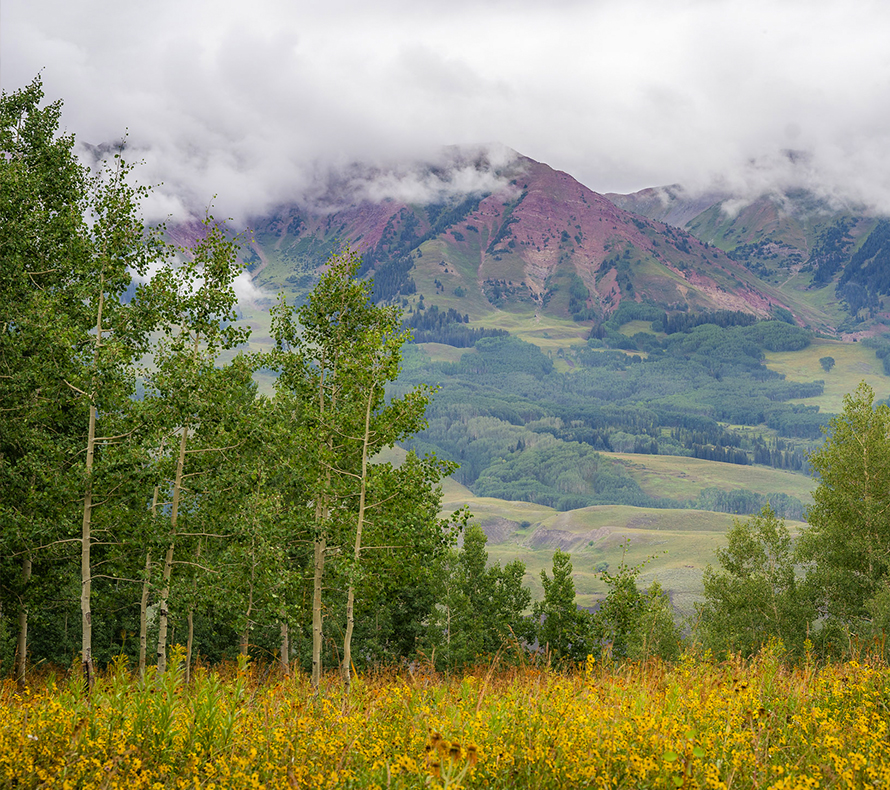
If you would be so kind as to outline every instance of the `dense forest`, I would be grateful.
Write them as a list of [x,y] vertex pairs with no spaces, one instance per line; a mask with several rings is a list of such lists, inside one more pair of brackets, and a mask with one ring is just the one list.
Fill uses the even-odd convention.
[[[600,504],[621,504],[652,507],[697,507],[741,514],[758,513],[766,501],[753,495],[680,502],[646,495],[624,469],[598,453],[605,451],[686,456],[743,465],[758,464],[796,471],[806,471],[806,454],[818,445],[828,418],[815,407],[787,401],[822,394],[823,382],[793,383],[762,365],[765,351],[799,350],[811,343],[808,331],[778,320],[756,322],[752,316],[728,312],[676,318],[652,306],[633,303],[593,330],[586,347],[574,353],[572,371],[557,373],[552,360],[536,346],[509,335],[480,338],[458,363],[434,363],[418,348],[406,350],[403,372],[393,391],[432,380],[442,387],[428,410],[428,425],[408,444],[420,452],[432,451],[460,465],[455,477],[478,495],[530,501],[564,510]],[[429,322],[412,315],[409,325],[422,327],[415,340],[447,342],[455,323],[432,305]],[[770,500],[782,516],[801,518],[804,505],[778,491]],[[653,330],[628,337],[618,331],[627,321],[652,320]],[[756,432],[730,426],[766,426]]]

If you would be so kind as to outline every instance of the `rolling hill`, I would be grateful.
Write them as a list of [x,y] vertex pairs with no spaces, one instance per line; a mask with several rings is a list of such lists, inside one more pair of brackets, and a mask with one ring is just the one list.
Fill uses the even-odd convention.
[[[347,245],[363,253],[363,274],[374,277],[374,298],[401,305],[416,334],[439,321],[439,328],[407,354],[403,381],[443,384],[415,447],[460,462],[462,471],[445,485],[445,508],[468,504],[488,535],[491,559],[525,561],[527,585],[539,596],[539,575],[558,547],[572,550],[580,602],[590,606],[604,589],[596,570],[605,563],[650,561],[640,580],[659,579],[685,613],[701,588],[701,574],[735,517],[780,494],[791,518],[800,518],[815,484],[805,473],[805,455],[819,440],[819,428],[862,377],[882,392],[886,378],[874,347],[849,341],[880,332],[890,283],[890,223],[860,211],[839,209],[802,192],[743,201],[724,194],[691,195],[678,186],[626,195],[599,195],[562,172],[518,154],[500,158],[453,148],[445,161],[414,174],[423,191],[382,189],[393,174],[363,170],[327,181],[324,191],[255,219],[242,255],[257,287],[299,301],[312,286],[329,254]],[[256,347],[269,344],[267,303],[244,307]],[[803,338],[789,334],[790,323],[817,331]],[[185,242],[195,228],[181,225],[172,235]],[[835,362],[829,372],[820,363],[827,355]]]

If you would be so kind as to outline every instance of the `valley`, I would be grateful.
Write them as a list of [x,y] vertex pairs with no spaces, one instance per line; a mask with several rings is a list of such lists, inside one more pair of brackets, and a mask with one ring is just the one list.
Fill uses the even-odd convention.
[[[406,446],[462,465],[445,487],[443,509],[468,506],[488,534],[491,561],[523,560],[526,585],[541,598],[540,569],[548,567],[554,548],[572,550],[579,602],[590,607],[605,590],[596,570],[617,565],[625,549],[632,565],[651,557],[640,579],[661,581],[679,611],[691,616],[703,573],[734,519],[757,512],[768,500],[795,532],[801,529],[815,481],[807,474],[806,455],[820,443],[821,429],[861,380],[882,396],[890,391],[878,348],[886,324],[883,226],[879,219],[799,193],[766,196],[744,205],[730,195],[689,195],[680,187],[601,196],[562,173],[518,154],[505,164],[457,158],[453,166],[494,174],[502,185],[493,192],[451,195],[431,204],[372,201],[330,191],[324,212],[294,203],[258,220],[242,255],[267,299],[243,307],[243,321],[252,327],[251,348],[269,347],[268,308],[278,290],[299,303],[329,253],[347,244],[364,253],[363,271],[375,281],[375,298],[401,306],[417,341],[405,351],[402,376],[392,390],[427,382],[441,387],[428,413],[429,427]],[[272,379],[259,372],[261,389],[271,391]]]

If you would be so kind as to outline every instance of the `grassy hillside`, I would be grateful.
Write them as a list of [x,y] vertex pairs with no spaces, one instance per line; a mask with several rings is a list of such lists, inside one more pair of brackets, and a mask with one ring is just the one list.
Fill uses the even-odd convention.
[[619,460],[647,493],[678,500],[695,499],[702,489],[714,487],[728,491],[745,489],[766,495],[777,491],[796,497],[806,503],[811,503],[811,492],[815,486],[813,479],[805,475],[759,466],[742,466],[687,457],[614,453],[602,453],[607,457]]
[[[725,535],[737,516],[698,510],[640,508],[624,506],[597,506],[562,512],[534,503],[479,497],[452,479],[443,482],[443,516],[466,505],[489,537],[488,548],[490,561],[505,564],[517,558],[526,564],[525,582],[536,601],[544,596],[539,573],[551,570],[553,552],[558,548],[571,552],[579,604],[590,607],[607,590],[597,574],[605,562],[613,571],[623,558],[632,565],[651,559],[639,577],[644,587],[656,579],[670,593],[675,606],[687,616],[694,612],[693,602],[701,595],[703,568],[716,562],[715,550],[725,544]],[[741,468],[748,475],[738,480],[732,472],[740,467],[695,459],[613,455],[638,465],[637,472],[651,477],[646,484],[654,484],[655,478],[680,487],[741,486],[760,491],[782,490],[804,498],[814,485],[811,478],[768,469]],[[406,452],[397,446],[378,457],[397,464]],[[792,532],[806,527],[803,523],[788,521]],[[777,488],[783,482],[788,488]]]
[[[882,363],[877,358],[874,350],[859,343],[847,343],[825,339],[815,339],[808,348],[793,352],[767,352],[766,357],[767,367],[785,375],[789,380],[804,381],[818,379],[824,380],[825,387],[823,395],[805,399],[807,403],[818,405],[823,412],[839,413],[843,405],[843,396],[855,389],[859,382],[864,380],[874,389],[879,398],[885,398],[890,391],[890,379],[883,374]],[[818,361],[824,357],[832,357],[836,364],[827,373]]]

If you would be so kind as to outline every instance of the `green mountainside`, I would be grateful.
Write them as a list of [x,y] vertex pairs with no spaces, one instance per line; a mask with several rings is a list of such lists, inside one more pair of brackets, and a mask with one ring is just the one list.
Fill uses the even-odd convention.
[[786,301],[795,305],[795,315],[815,328],[856,336],[890,322],[890,222],[861,208],[839,208],[803,190],[763,196],[748,202],[724,195],[688,195],[680,186],[659,189],[649,189],[628,195],[608,194],[615,205],[645,217],[661,220],[692,233],[695,237],[716,247],[778,290]]
[[[776,307],[796,311],[796,303],[784,299],[776,288],[719,249],[675,227],[628,213],[564,173],[519,155],[495,172],[501,186],[496,191],[454,195],[433,203],[408,203],[389,198],[378,202],[344,196],[340,202],[330,195],[324,209],[291,204],[252,222],[253,234],[244,256],[258,286],[300,294],[312,285],[317,271],[331,251],[347,244],[363,253],[365,273],[373,274],[377,298],[401,303],[409,312],[433,301],[443,309],[452,308],[474,321],[484,321],[504,312],[532,320],[537,316],[572,320],[588,328],[612,314],[623,301],[649,302],[670,310],[739,310],[767,318]],[[487,161],[479,161],[478,168],[492,170]]]

